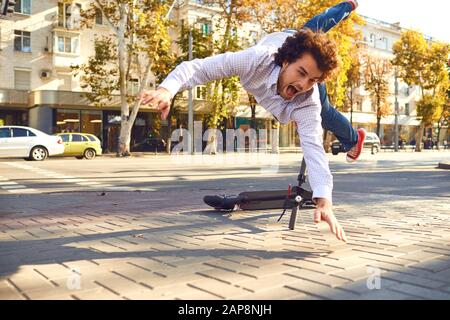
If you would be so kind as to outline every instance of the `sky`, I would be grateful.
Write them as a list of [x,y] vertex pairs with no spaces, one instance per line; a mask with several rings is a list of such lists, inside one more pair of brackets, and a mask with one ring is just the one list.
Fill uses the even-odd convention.
[[400,26],[405,28],[418,30],[427,35],[442,41],[450,42],[450,0],[358,0],[359,6],[356,11],[362,15],[390,23],[400,22]]

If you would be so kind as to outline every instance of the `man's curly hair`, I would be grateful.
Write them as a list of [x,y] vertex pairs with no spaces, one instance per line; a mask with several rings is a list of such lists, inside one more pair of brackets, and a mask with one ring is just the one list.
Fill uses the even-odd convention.
[[280,66],[285,62],[292,63],[303,56],[304,53],[310,53],[317,63],[318,67],[323,73],[320,82],[321,82],[328,78],[330,75],[338,66],[337,48],[333,41],[326,36],[323,32],[314,32],[309,29],[302,29],[292,36],[288,37],[282,46],[275,55],[275,63]]

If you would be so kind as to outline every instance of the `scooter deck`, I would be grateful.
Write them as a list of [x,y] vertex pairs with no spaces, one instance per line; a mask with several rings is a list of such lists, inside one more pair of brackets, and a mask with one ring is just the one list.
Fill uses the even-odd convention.
[[[265,191],[243,192],[238,195],[244,199],[239,205],[240,209],[245,210],[251,210],[274,209],[289,209],[293,207],[293,204],[286,203],[286,199],[288,198],[287,192],[284,188],[284,190],[271,190]],[[307,199],[311,199],[312,193],[306,190],[301,189],[301,197]],[[290,198],[295,197],[295,194],[291,194]]]

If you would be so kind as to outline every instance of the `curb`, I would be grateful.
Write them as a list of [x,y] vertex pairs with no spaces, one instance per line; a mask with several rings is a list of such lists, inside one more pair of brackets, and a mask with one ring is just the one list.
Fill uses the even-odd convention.
[[450,170],[450,162],[442,162],[438,164],[438,168],[443,169],[445,169]]

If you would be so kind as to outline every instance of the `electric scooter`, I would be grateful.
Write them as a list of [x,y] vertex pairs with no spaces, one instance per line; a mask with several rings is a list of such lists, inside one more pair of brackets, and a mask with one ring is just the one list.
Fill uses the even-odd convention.
[[230,212],[240,210],[253,210],[276,209],[282,209],[283,211],[278,220],[279,222],[287,210],[290,209],[291,213],[289,224],[289,229],[294,230],[297,218],[297,213],[300,208],[314,208],[315,204],[312,200],[312,192],[302,187],[306,181],[306,164],[303,157],[300,170],[298,177],[298,185],[293,187],[289,185],[287,190],[277,190],[261,191],[243,192],[235,196],[224,196],[223,198],[208,195],[203,198],[204,202],[218,211],[226,211]]

